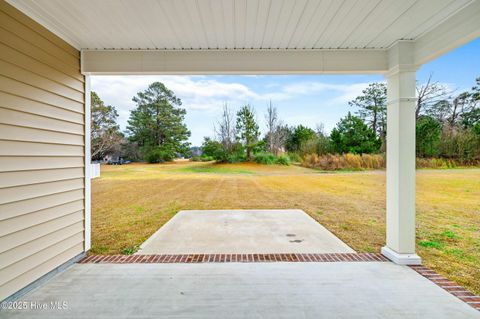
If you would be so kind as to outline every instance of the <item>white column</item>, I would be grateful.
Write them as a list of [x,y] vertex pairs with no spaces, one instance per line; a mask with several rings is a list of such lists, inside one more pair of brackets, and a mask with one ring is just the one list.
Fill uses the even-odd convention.
[[85,239],[84,246],[84,251],[90,250],[91,246],[91,166],[91,142],[90,138],[91,134],[91,100],[90,77],[89,75],[85,75],[85,114],[84,118],[85,122],[84,126],[85,128],[85,134],[84,163],[85,167],[84,172],[84,200],[85,206],[84,211],[85,215],[84,224]]
[[382,248],[382,253],[396,263],[406,265],[421,264],[421,259],[415,252],[415,105],[416,101],[415,94],[416,90],[415,67],[413,63],[413,42],[399,42],[390,49],[389,56],[389,63],[390,69],[387,75],[387,173],[387,189],[386,246]]

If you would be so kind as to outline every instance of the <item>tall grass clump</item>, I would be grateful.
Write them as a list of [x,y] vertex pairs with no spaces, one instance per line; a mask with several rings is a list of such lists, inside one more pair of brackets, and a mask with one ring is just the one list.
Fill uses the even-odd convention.
[[455,168],[459,166],[462,166],[462,162],[451,159],[435,158],[417,158],[416,161],[416,167],[419,168],[425,168],[442,169]]
[[310,168],[315,168],[325,170],[353,170],[376,169],[380,169],[385,167],[385,161],[383,155],[375,154],[354,154],[349,153],[341,155],[329,154],[322,155],[312,154],[307,154],[302,162],[302,166]]
[[[348,153],[343,155],[325,154],[326,155],[309,154],[305,156],[301,164],[305,167],[326,170],[358,170],[381,169],[386,167],[386,163],[385,156],[380,154],[354,154]],[[456,159],[432,158],[416,158],[416,168],[448,169],[464,166],[480,166],[480,161],[464,161]]]
[[297,153],[293,152],[289,152],[287,155],[291,162],[296,163],[301,163],[303,160],[301,156]]
[[363,154],[361,155],[362,161],[362,168],[369,169],[377,169],[384,168],[386,167],[385,162],[385,158],[383,155],[377,154],[371,155],[373,154]]

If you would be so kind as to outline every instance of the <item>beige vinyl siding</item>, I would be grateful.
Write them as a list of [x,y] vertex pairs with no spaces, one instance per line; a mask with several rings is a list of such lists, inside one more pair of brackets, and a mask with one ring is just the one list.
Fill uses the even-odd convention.
[[6,204],[3,204],[4,212],[3,216],[7,219],[26,214],[35,212],[73,201],[80,200],[84,201],[84,193],[82,188],[77,190],[67,191],[63,192],[40,197],[34,198],[27,200],[14,202]]
[[0,173],[0,190],[3,188],[13,188],[14,186],[31,185],[41,183],[52,182],[66,180],[70,180],[74,179],[77,180],[84,177],[84,169],[79,167],[79,168],[52,169],[46,170],[38,170],[35,174],[31,174],[31,172],[27,171],[6,172]]
[[84,251],[84,222],[85,216],[84,163],[85,127],[84,78],[80,72],[80,52],[5,2],[0,0],[0,300],[4,299],[55,268]]
[[80,243],[66,249],[62,252],[58,254],[51,254],[54,256],[52,258],[42,263],[40,263],[29,271],[25,272],[14,279],[7,282],[1,286],[2,292],[15,292],[23,288],[32,282],[33,278],[38,278],[45,274],[54,269],[66,261],[78,255],[83,249],[83,243]]
[[83,113],[79,113],[61,108],[39,102],[18,96],[10,94],[0,91],[0,107],[7,108],[12,110],[21,111],[27,113],[35,112],[34,114],[41,116],[45,116],[51,118],[79,124],[83,124],[84,118]]
[[[31,157],[19,156],[15,155],[9,156],[0,156],[0,172],[13,171],[29,170],[52,169],[60,168],[83,167],[84,161],[82,157],[63,157],[59,155],[55,155],[53,146],[52,149],[52,156],[36,156],[33,160]],[[47,143],[43,143],[47,148],[50,147]],[[17,142],[21,144],[21,141]]]
[[4,141],[0,140],[0,156],[12,156],[16,155],[25,156],[72,156],[77,157],[82,156],[84,150],[83,146],[76,145],[72,145],[50,144],[42,143],[11,141]]

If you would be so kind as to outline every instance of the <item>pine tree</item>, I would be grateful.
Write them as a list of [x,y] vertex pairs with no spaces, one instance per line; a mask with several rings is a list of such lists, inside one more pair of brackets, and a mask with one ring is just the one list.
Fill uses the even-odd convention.
[[148,162],[159,162],[171,160],[175,157],[177,153],[183,153],[188,152],[189,146],[188,139],[190,132],[183,122],[186,114],[186,110],[180,107],[182,103],[180,99],[176,97],[172,91],[165,87],[164,83],[154,82],[145,91],[137,93],[133,100],[137,105],[137,108],[131,112],[127,128],[130,133],[129,139],[133,142],[137,142],[142,149]]
[[258,125],[255,119],[255,112],[253,108],[248,105],[244,105],[237,113],[237,119],[236,126],[237,138],[242,142],[245,147],[246,151],[246,156],[249,161],[252,157],[252,151],[258,141],[258,138],[260,134]]
[[381,139],[383,143],[385,143],[386,131],[386,112],[387,90],[385,83],[371,83],[366,89],[362,91],[362,95],[349,102],[350,106],[358,107],[356,114],[367,123],[367,124]]
[[367,126],[359,117],[354,116],[349,112],[346,117],[341,119],[340,121],[332,131],[330,136],[334,150],[339,153],[352,153],[357,154],[378,152],[381,144],[381,142],[372,129]]

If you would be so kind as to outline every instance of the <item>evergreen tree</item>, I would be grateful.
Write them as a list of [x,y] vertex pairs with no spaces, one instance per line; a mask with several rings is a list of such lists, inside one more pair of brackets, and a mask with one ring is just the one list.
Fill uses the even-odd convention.
[[286,147],[288,151],[293,152],[298,152],[304,144],[311,140],[316,138],[316,132],[310,128],[302,125],[297,126],[292,128],[289,133],[287,138]]
[[357,114],[362,120],[366,121],[368,125],[377,135],[381,137],[383,143],[385,142],[386,132],[386,112],[387,90],[385,83],[371,83],[366,89],[362,91],[362,95],[349,102],[349,106],[354,106],[358,108]]
[[381,142],[372,129],[367,126],[359,117],[354,116],[349,112],[347,116],[341,119],[337,126],[332,131],[330,137],[333,149],[338,153],[352,153],[357,154],[378,152],[381,145]]
[[417,156],[422,157],[434,157],[439,155],[440,151],[440,142],[442,130],[441,123],[437,120],[429,116],[420,116],[417,121],[416,126],[416,152]]
[[237,113],[236,127],[237,137],[243,144],[246,150],[246,154],[247,160],[251,160],[252,156],[252,151],[258,141],[260,133],[258,124],[256,123],[255,116],[255,112],[253,108],[248,105],[244,105]]
[[190,132],[183,122],[185,117],[186,111],[180,107],[182,103],[180,99],[176,97],[172,91],[165,87],[164,83],[154,82],[145,91],[137,93],[133,100],[137,105],[137,108],[131,112],[127,129],[130,133],[130,142],[137,142],[142,149],[146,159],[150,162],[159,162],[171,160],[179,153],[183,154],[188,152],[189,146],[188,139]]

